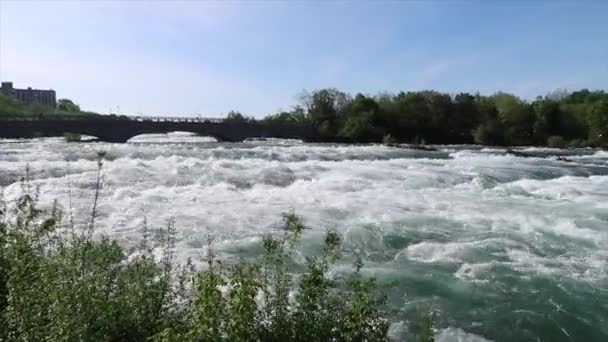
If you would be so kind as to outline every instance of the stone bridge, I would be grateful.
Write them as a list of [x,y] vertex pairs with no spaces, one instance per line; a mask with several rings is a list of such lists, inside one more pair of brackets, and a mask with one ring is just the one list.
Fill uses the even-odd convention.
[[271,138],[300,139],[304,141],[315,141],[315,130],[311,127],[307,127],[285,124],[270,123],[259,121],[232,121],[213,118],[177,117],[143,117],[109,116],[104,115],[91,117],[83,116],[61,117],[44,117],[29,119],[25,118],[21,119],[0,120],[0,138],[26,138],[60,136],[69,133],[94,136],[102,141],[120,143],[124,142],[137,135],[155,133],[167,133],[177,131],[191,132],[203,136],[210,136],[220,141],[239,142],[249,138]]

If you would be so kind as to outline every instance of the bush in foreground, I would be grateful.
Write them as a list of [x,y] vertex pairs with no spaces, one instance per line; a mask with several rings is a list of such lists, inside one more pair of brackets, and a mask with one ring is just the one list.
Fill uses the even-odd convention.
[[[291,274],[288,266],[295,246],[304,229],[301,220],[294,214],[284,214],[281,235],[266,235],[263,241],[264,252],[259,259],[227,265],[216,259],[210,245],[205,268],[197,271],[190,262],[180,266],[174,262],[175,228],[170,224],[151,239],[146,224],[141,244],[129,252],[108,237],[93,239],[104,153],[99,153],[96,188],[90,220],[82,227],[76,228],[72,216],[67,224],[62,224],[62,214],[56,205],[46,211],[37,207],[37,190],[32,190],[28,175],[22,182],[22,196],[10,206],[0,199],[0,341],[304,341],[388,341],[388,321],[380,311],[385,298],[375,295],[374,279],[362,279],[360,272],[363,263],[357,258],[353,274],[344,282],[336,283],[328,277],[329,268],[340,257],[341,237],[334,231],[328,231],[325,236],[321,255],[308,257],[303,271],[297,278]],[[419,342],[433,341],[432,316],[428,310],[422,316]]]
[[[88,224],[77,230],[73,223],[62,224],[60,211],[55,206],[48,211],[36,207],[37,197],[24,180],[22,196],[8,214],[7,204],[0,205],[0,341],[307,341],[388,341],[388,321],[381,314],[382,297],[374,296],[374,280],[363,280],[359,273],[361,263],[357,262],[351,277],[344,283],[335,283],[328,276],[329,267],[340,257],[341,237],[332,230],[326,234],[321,255],[307,258],[304,270],[297,279],[287,270],[291,254],[304,228],[299,218],[292,214],[284,214],[282,235],[267,235],[263,240],[264,254],[257,260],[225,265],[209,251],[204,269],[196,271],[190,263],[178,267],[173,258],[175,231],[171,224],[152,239],[146,230],[140,245],[129,253],[116,242],[106,237],[94,240],[95,208]],[[432,331],[430,327],[421,341],[432,341]],[[154,252],[157,247],[164,251],[160,257]]]

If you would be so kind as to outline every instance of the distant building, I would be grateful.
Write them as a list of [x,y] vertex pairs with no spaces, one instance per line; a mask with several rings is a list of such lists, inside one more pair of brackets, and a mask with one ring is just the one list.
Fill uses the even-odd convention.
[[33,89],[29,87],[26,89],[21,89],[13,88],[12,82],[1,82],[0,93],[14,98],[26,104],[39,103],[39,104],[51,107],[56,107],[56,94],[54,90],[45,90]]

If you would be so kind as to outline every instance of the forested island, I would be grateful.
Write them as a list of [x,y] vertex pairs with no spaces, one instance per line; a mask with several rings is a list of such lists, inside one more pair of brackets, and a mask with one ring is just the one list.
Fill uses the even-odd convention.
[[[289,111],[282,111],[257,121],[263,123],[312,126],[318,133],[318,139],[322,142],[364,143],[382,142],[389,144],[400,142],[422,144],[473,144],[511,146],[523,145],[561,147],[606,146],[608,142],[608,93],[602,90],[591,91],[586,89],[571,92],[559,90],[531,101],[503,92],[488,95],[461,93],[455,95],[431,90],[401,92],[394,94],[387,93],[371,96],[359,93],[354,96],[333,88],[328,88],[300,94],[300,102]],[[34,104],[26,105],[8,97],[0,95],[0,118],[26,117],[30,118],[71,115],[87,115],[92,118],[100,114],[82,111],[72,100],[60,99],[56,108],[45,108]],[[226,117],[225,122],[253,122],[257,120],[232,110]]]

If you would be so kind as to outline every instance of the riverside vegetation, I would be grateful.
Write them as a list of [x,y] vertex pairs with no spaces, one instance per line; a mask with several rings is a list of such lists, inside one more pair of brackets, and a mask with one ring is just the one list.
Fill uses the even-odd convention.
[[[171,224],[154,235],[145,227],[141,242],[137,248],[129,251],[107,237],[95,238],[95,222],[101,177],[102,158],[100,154],[95,194],[90,218],[84,226],[77,228],[72,215],[65,224],[57,204],[48,209],[42,209],[37,205],[38,191],[31,186],[28,174],[21,182],[22,196],[13,203],[0,202],[0,341],[338,341],[387,341],[389,324],[382,314],[383,297],[375,292],[374,279],[364,279],[360,273],[362,262],[357,260],[351,278],[341,282],[333,281],[328,275],[329,267],[340,257],[341,237],[334,231],[328,231],[325,236],[321,255],[308,257],[304,269],[297,277],[291,273],[291,254],[305,227],[299,218],[292,213],[283,215],[282,234],[266,236],[263,240],[263,254],[258,259],[226,264],[215,257],[211,244],[205,260],[207,266],[197,271],[190,261],[185,265],[177,265],[174,260],[175,227]],[[417,341],[433,341],[433,317],[430,311],[424,311],[417,327]],[[163,251],[162,256],[154,253],[158,248]]]
[[86,111],[82,111],[80,107],[72,101],[68,99],[58,99],[56,108],[52,108],[36,103],[26,104],[8,96],[0,94],[0,119],[23,118],[27,118],[34,119],[44,117],[62,116],[61,117],[78,115],[91,116],[100,115],[96,113]]
[[[592,91],[585,89],[571,92],[559,90],[529,101],[508,93],[500,92],[488,96],[468,93],[448,94],[430,90],[402,92],[372,96],[358,94],[354,96],[336,89],[330,88],[301,94],[299,103],[290,111],[283,111],[266,117],[261,122],[311,126],[318,131],[318,141],[359,143],[376,142],[401,142],[442,144],[531,145],[557,147],[608,146],[608,93],[602,90]],[[39,117],[57,115],[76,115],[89,114],[88,118],[95,118],[94,113],[84,112],[70,100],[59,99],[57,108],[46,114],[49,110],[34,104],[27,106],[0,94],[0,117]],[[232,110],[226,117],[226,122],[250,122],[256,120]]]
[[519,145],[535,145],[557,147],[608,146],[608,93],[601,91],[590,91],[586,89],[572,92],[556,91],[545,96],[539,96],[533,101],[528,101],[511,94],[499,92],[489,96],[468,93],[448,94],[430,90],[371,96],[360,94],[353,96],[332,88],[302,93],[300,104],[289,111],[284,111],[265,118],[269,122],[312,124],[316,128],[322,140],[345,142],[402,142],[446,144]]

